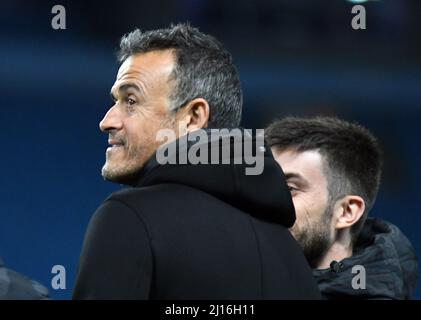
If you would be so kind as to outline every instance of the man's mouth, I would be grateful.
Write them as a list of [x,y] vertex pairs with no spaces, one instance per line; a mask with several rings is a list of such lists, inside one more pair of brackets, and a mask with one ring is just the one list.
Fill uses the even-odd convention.
[[119,149],[119,148],[124,147],[124,143],[120,140],[113,139],[109,139],[108,141],[109,147],[107,148],[107,152],[108,152]]

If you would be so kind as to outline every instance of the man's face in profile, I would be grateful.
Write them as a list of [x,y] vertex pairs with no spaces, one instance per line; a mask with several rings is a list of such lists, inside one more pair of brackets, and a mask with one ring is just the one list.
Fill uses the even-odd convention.
[[290,230],[292,234],[303,249],[305,255],[313,267],[324,254],[331,244],[331,235],[333,231],[331,226],[332,208],[329,204],[328,182],[323,169],[323,158],[319,152],[315,151],[309,151],[297,152],[291,149],[283,150],[277,150],[275,146],[272,150],[275,158],[282,168],[284,172],[287,184],[290,190],[296,213],[296,221],[294,225]]
[[162,50],[133,55],[126,59],[119,69],[115,82],[111,89],[111,95],[114,103],[100,123],[100,130],[109,134],[109,147],[106,152],[106,161],[102,169],[102,174],[105,179],[120,183],[130,183],[157,149],[159,145],[156,140],[157,131],[166,127],[171,127],[173,117],[169,110],[170,103],[169,96],[171,92],[171,82],[169,78],[174,66],[174,56],[170,50]]

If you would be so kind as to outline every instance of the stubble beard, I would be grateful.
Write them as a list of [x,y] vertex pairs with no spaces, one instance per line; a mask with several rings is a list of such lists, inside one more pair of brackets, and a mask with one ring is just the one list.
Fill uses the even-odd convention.
[[294,225],[290,230],[296,240],[301,247],[306,258],[312,268],[316,268],[331,246],[330,225],[332,217],[332,209],[329,204],[320,220],[316,224],[303,226]]
[[[154,135],[152,143],[152,147],[146,143],[142,146],[130,147],[132,148],[127,147],[126,139],[124,139],[125,143],[123,147],[126,154],[126,159],[121,164],[115,163],[116,160],[111,159],[112,155],[106,155],[106,161],[101,171],[102,177],[106,180],[117,183],[129,185],[134,185],[136,180],[138,179],[139,174],[149,160],[154,155],[160,144],[156,140]],[[175,128],[176,120],[174,115],[169,115],[168,117],[162,120],[157,131],[166,128],[173,129]]]

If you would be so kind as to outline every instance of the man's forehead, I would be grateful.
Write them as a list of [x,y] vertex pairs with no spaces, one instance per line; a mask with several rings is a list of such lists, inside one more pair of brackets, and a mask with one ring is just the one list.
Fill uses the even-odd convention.
[[143,78],[141,77],[161,76],[168,77],[172,71],[174,66],[174,56],[171,50],[161,50],[159,51],[152,51],[144,53],[141,53],[130,56],[123,62],[118,71],[116,79],[118,81],[127,76]]
[[323,173],[323,157],[317,150],[297,151],[289,149],[290,150],[278,150],[274,149],[274,156],[276,160],[281,166],[285,173],[291,172],[300,174],[305,177],[320,177]]

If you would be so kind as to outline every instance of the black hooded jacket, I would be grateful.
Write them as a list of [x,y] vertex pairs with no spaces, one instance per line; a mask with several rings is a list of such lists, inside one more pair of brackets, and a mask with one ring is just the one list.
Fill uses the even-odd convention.
[[[353,256],[331,264],[331,268],[322,270],[314,270],[313,273],[317,280],[323,298],[330,299],[407,299],[411,298],[416,288],[419,275],[417,257],[409,241],[397,227],[390,223],[377,219],[369,218],[366,222],[355,248]],[[354,289],[352,283],[353,278],[362,275],[356,268],[352,274],[353,266],[363,266],[365,270],[365,289]],[[354,287],[361,287],[360,279],[354,282]]]
[[[245,175],[246,164],[224,164],[219,165],[197,164],[159,165],[153,156],[133,187],[121,190],[108,197],[95,213],[88,228],[80,260],[76,286],[73,295],[73,299],[313,299],[321,297],[310,269],[298,245],[287,230],[295,221],[294,208],[280,168],[269,153],[264,154],[264,172],[259,175]],[[230,159],[235,154],[230,143]],[[210,142],[197,142],[206,143],[210,150]]]

